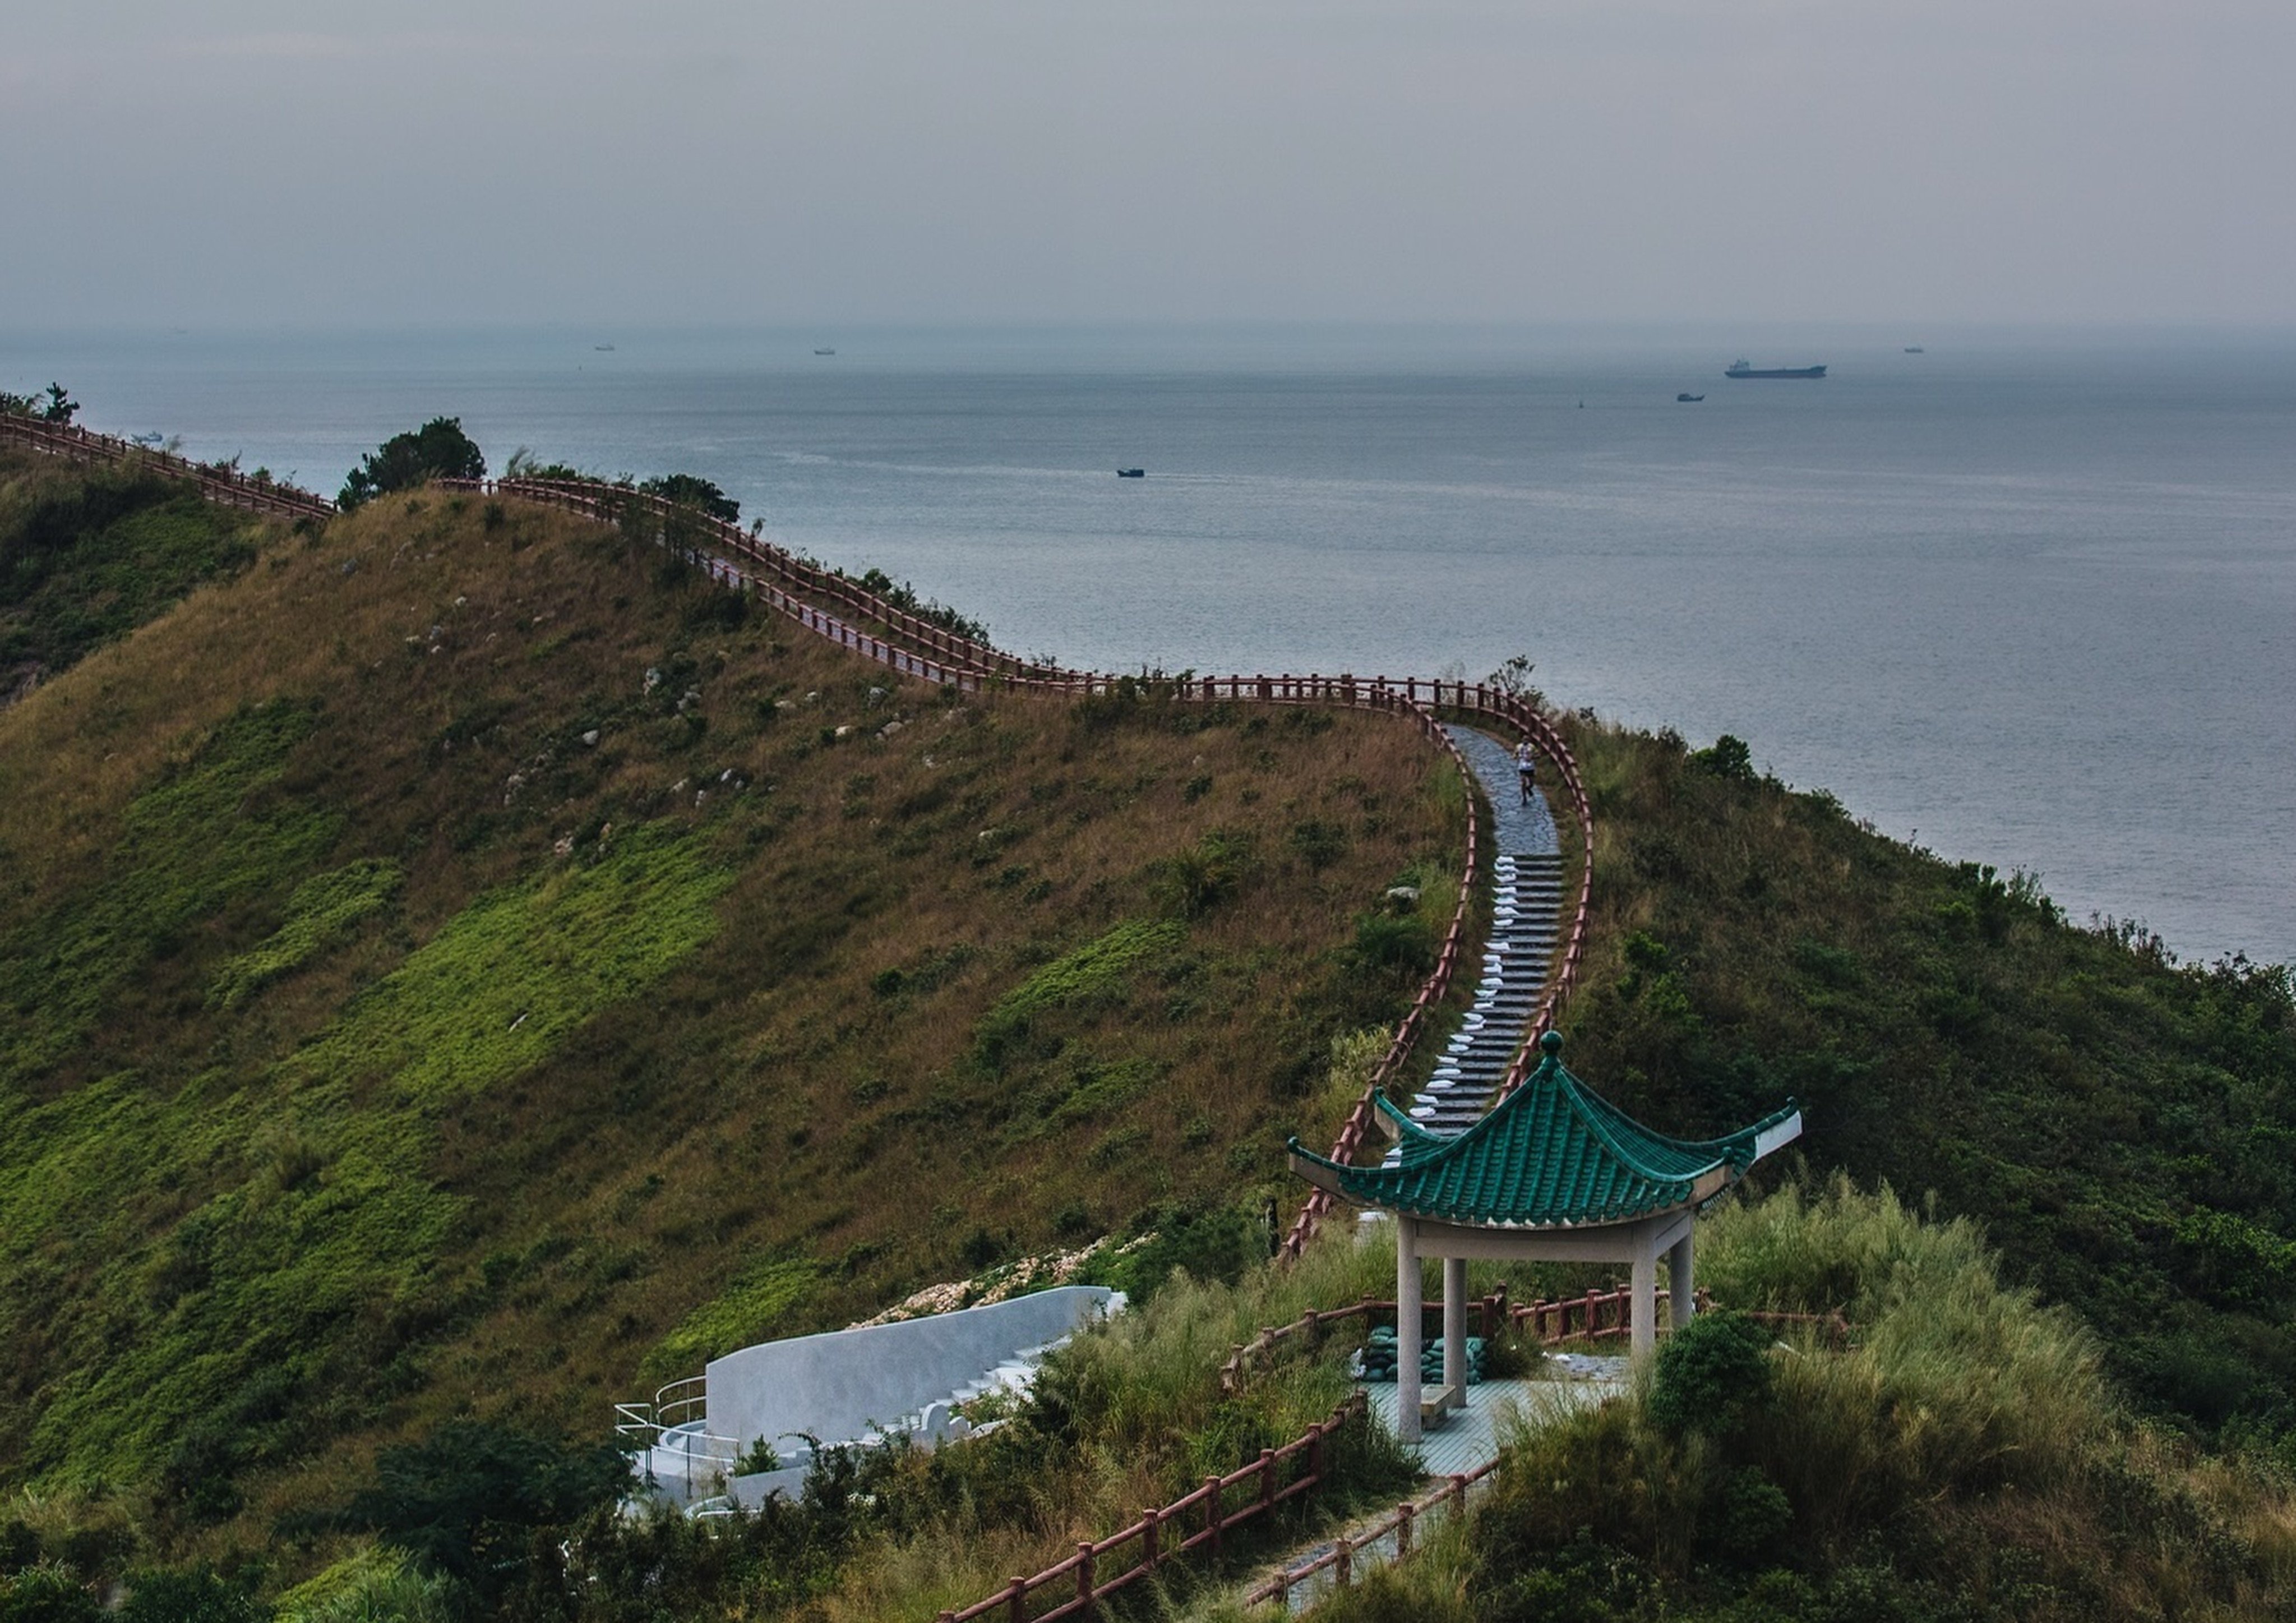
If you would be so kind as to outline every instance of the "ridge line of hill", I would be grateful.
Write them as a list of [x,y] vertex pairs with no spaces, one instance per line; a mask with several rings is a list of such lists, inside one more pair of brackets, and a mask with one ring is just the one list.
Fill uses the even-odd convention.
[[[1468,788],[1468,836],[1456,906],[1437,960],[1334,1141],[1332,1158],[1353,1162],[1375,1131],[1373,1096],[1405,1068],[1448,989],[1465,944],[1480,862],[1474,775],[1436,718],[1441,708],[1498,722],[1529,739],[1550,760],[1569,795],[1580,846],[1580,883],[1570,925],[1540,1001],[1495,1097],[1519,1086],[1540,1036],[1553,1026],[1578,976],[1591,910],[1595,850],[1594,819],[1578,765],[1559,732],[1525,696],[1484,684],[1436,679],[1270,674],[1156,680],[1097,673],[1026,660],[929,621],[725,519],[655,494],[600,481],[554,479],[441,479],[441,489],[535,500],[639,532],[703,569],[715,584],[756,598],[810,631],[900,672],[970,693],[985,682],[1082,700],[1151,684],[1185,702],[1339,705],[1406,716],[1452,758]],[[76,427],[0,413],[0,439],[76,462],[135,463],[169,477],[195,482],[206,500],[310,521],[332,517],[337,506],[312,493]],[[810,593],[826,594],[892,635],[866,633],[742,567],[744,563]],[[1307,1199],[1284,1242],[1286,1255],[1297,1256],[1331,1206],[1329,1195],[1316,1190]]]

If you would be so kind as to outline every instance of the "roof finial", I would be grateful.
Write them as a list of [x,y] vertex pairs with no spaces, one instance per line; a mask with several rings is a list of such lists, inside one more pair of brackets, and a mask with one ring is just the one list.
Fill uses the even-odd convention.
[[1551,1059],[1558,1058],[1563,1044],[1563,1038],[1559,1030],[1550,1028],[1539,1038],[1539,1045],[1543,1052]]

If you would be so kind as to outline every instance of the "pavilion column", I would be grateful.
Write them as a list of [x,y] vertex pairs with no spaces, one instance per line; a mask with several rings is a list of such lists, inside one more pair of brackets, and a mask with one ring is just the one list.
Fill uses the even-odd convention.
[[1460,1256],[1445,1256],[1443,1265],[1444,1386],[1457,1391],[1460,1408],[1465,1405],[1466,1387],[1465,1311],[1467,1292],[1466,1259]]
[[1656,1274],[1656,1256],[1647,1228],[1636,1233],[1632,1266],[1630,1306],[1631,1320],[1631,1353],[1638,1359],[1651,1353],[1655,1347]]
[[1693,1270],[1693,1246],[1692,1232],[1686,1228],[1682,1236],[1669,1249],[1668,1255],[1669,1279],[1669,1328],[1677,1331],[1686,1325],[1695,1312],[1695,1293]]
[[1398,1212],[1396,1218],[1398,1255],[1397,1298],[1398,1405],[1397,1436],[1405,1444],[1416,1444],[1421,1438],[1421,1384],[1420,1380],[1422,1299],[1420,1263],[1416,1247],[1416,1223],[1409,1215]]

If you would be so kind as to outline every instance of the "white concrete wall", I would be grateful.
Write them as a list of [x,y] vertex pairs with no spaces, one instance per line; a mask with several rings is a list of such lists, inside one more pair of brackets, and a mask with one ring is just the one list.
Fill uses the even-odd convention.
[[705,1371],[707,1430],[742,1444],[765,1437],[785,1458],[802,1446],[785,1434],[811,1433],[825,1444],[861,1439],[874,1427],[894,1424],[981,1378],[1017,1353],[1060,1340],[1094,1314],[1106,1312],[1113,1292],[1103,1287],[1064,1287],[993,1305],[909,1321],[760,1344],[710,1362]]

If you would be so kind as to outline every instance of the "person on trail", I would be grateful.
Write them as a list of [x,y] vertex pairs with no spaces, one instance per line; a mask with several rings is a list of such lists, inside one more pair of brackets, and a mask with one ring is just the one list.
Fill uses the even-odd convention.
[[1535,752],[1527,738],[1518,743],[1513,754],[1519,779],[1521,803],[1529,804],[1533,799],[1535,782]]

